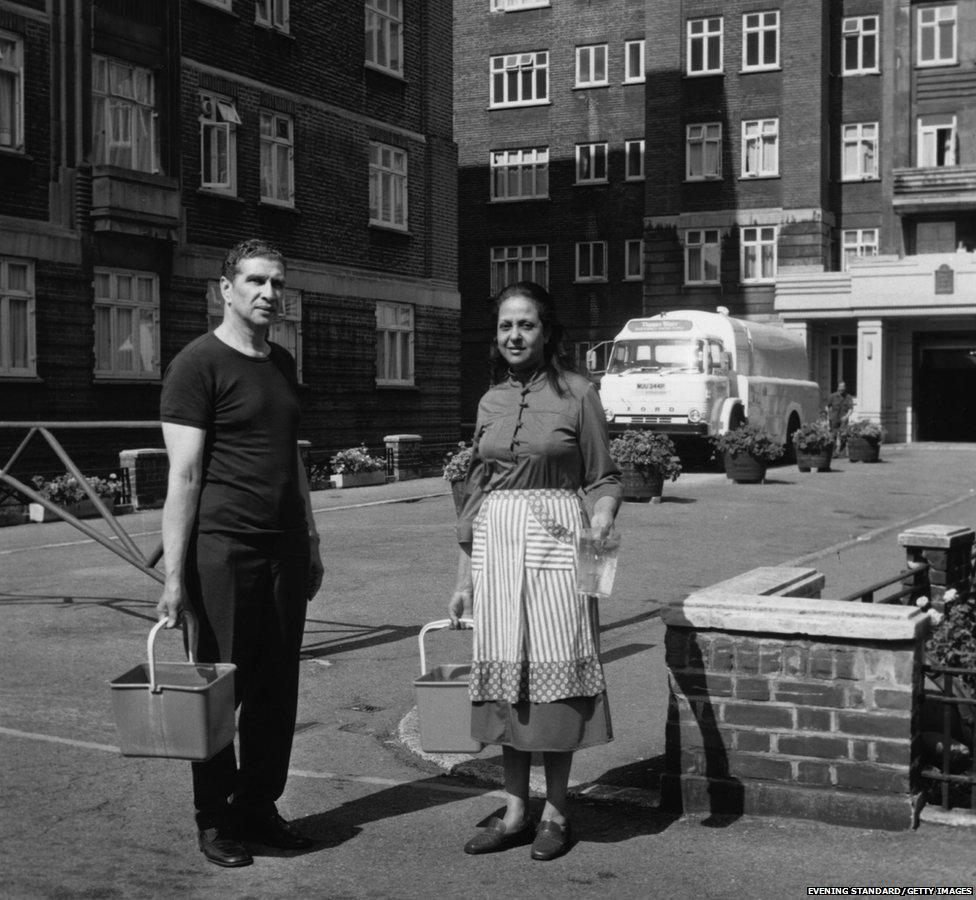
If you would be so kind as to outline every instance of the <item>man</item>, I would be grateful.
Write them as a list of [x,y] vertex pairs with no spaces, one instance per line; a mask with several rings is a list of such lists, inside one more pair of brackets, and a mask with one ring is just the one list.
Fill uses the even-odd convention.
[[828,424],[834,439],[835,452],[840,453],[843,449],[843,441],[840,430],[847,424],[853,409],[853,400],[847,392],[846,383],[842,381],[838,385],[838,389],[827,397],[825,410],[828,418]]
[[314,843],[279,816],[275,805],[285,786],[296,716],[300,651],[307,603],[320,587],[323,571],[304,469],[297,448],[299,409],[295,361],[285,349],[266,340],[277,315],[285,282],[285,262],[279,250],[254,238],[234,246],[224,261],[219,285],[223,303],[223,320],[215,330],[192,341],[175,357],[165,373],[161,401],[161,420],[169,461],[168,489],[162,517],[165,584],[156,612],[174,628],[183,609],[190,608],[199,620],[198,662],[235,662],[240,764],[232,743],[209,760],[191,764],[199,847],[210,862],[232,868],[253,862],[245,840],[286,849],[305,849]]

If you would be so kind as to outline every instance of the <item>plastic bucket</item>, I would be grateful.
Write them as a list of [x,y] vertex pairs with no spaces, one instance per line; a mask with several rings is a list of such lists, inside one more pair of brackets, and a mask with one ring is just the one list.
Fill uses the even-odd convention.
[[[421,748],[426,752],[463,753],[478,753],[484,745],[471,737],[471,710],[469,690],[470,665],[450,664],[437,666],[427,671],[424,639],[429,631],[447,628],[450,624],[450,620],[438,620],[423,626],[419,636],[420,664],[421,676],[414,680],[417,703]],[[473,624],[470,619],[464,619],[465,624]]]
[[210,758],[233,741],[235,730],[234,665],[229,663],[196,663],[194,659],[197,632],[195,616],[184,610],[184,626],[188,631],[189,660],[185,662],[157,662],[155,658],[155,641],[166,620],[162,620],[151,629],[147,643],[147,663],[141,663],[110,682],[113,709],[121,754],[127,756],[184,759],[202,761]]

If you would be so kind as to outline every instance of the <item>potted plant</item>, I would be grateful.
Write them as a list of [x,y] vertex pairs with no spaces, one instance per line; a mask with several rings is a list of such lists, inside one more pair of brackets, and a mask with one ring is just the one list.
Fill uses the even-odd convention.
[[365,445],[340,451],[331,457],[330,464],[332,473],[330,480],[335,488],[382,484],[386,483],[385,460],[370,455]]
[[457,451],[446,453],[442,474],[443,478],[450,484],[456,511],[459,514],[465,498],[465,484],[473,453],[473,446],[467,444],[463,441],[459,441]]
[[[78,480],[71,474],[66,472],[49,480],[39,474],[31,479],[33,487],[40,495],[61,507],[76,518],[90,518],[100,515]],[[110,507],[114,507],[122,492],[122,484],[113,472],[106,478],[94,476],[86,476],[86,480],[96,494],[100,498]],[[31,522],[47,522],[61,518],[39,503],[28,504],[28,515]]]
[[785,448],[767,431],[759,425],[745,424],[737,428],[711,438],[717,452],[723,456],[726,473],[729,478],[737,483],[759,483],[764,481],[768,465],[781,457]]
[[629,429],[610,441],[610,456],[621,470],[624,500],[660,502],[665,480],[676,481],[681,472],[681,465],[676,455],[674,444],[667,435],[650,431]]
[[884,437],[884,431],[880,425],[867,419],[862,419],[844,424],[841,433],[842,439],[847,445],[849,461],[877,462],[880,455],[880,446]]
[[834,439],[827,421],[821,419],[815,422],[803,424],[793,433],[793,441],[798,469],[802,472],[809,472],[812,468],[819,472],[829,471],[833,452]]

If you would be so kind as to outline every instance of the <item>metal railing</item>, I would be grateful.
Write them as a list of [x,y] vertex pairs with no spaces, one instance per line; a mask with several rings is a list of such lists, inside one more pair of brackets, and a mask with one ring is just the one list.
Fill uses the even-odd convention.
[[976,782],[973,764],[976,753],[976,696],[973,691],[976,680],[976,669],[946,666],[927,661],[922,667],[923,678],[932,687],[922,687],[922,722],[926,722],[925,703],[935,704],[940,727],[938,732],[922,730],[920,737],[923,765],[919,774],[923,783],[938,790],[940,805],[947,810],[955,807],[972,808],[972,789]]
[[[929,600],[929,582],[928,578],[929,566],[928,562],[920,562],[894,576],[882,580],[839,598],[843,601],[852,602],[894,604],[907,605],[919,597]],[[896,584],[901,585],[901,590],[880,598],[876,596],[879,591]]]

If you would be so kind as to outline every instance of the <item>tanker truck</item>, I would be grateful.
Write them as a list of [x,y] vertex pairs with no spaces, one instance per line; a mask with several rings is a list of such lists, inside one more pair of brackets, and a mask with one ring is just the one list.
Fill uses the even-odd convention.
[[[792,452],[792,434],[803,423],[817,420],[820,409],[819,385],[810,380],[804,337],[779,325],[732,318],[722,306],[716,312],[680,310],[629,320],[614,340],[599,388],[611,435],[630,429],[644,429],[668,433],[684,455],[709,456],[711,449],[706,438],[735,428],[746,422],[763,426]],[[596,353],[587,353],[587,367],[595,368]]]

